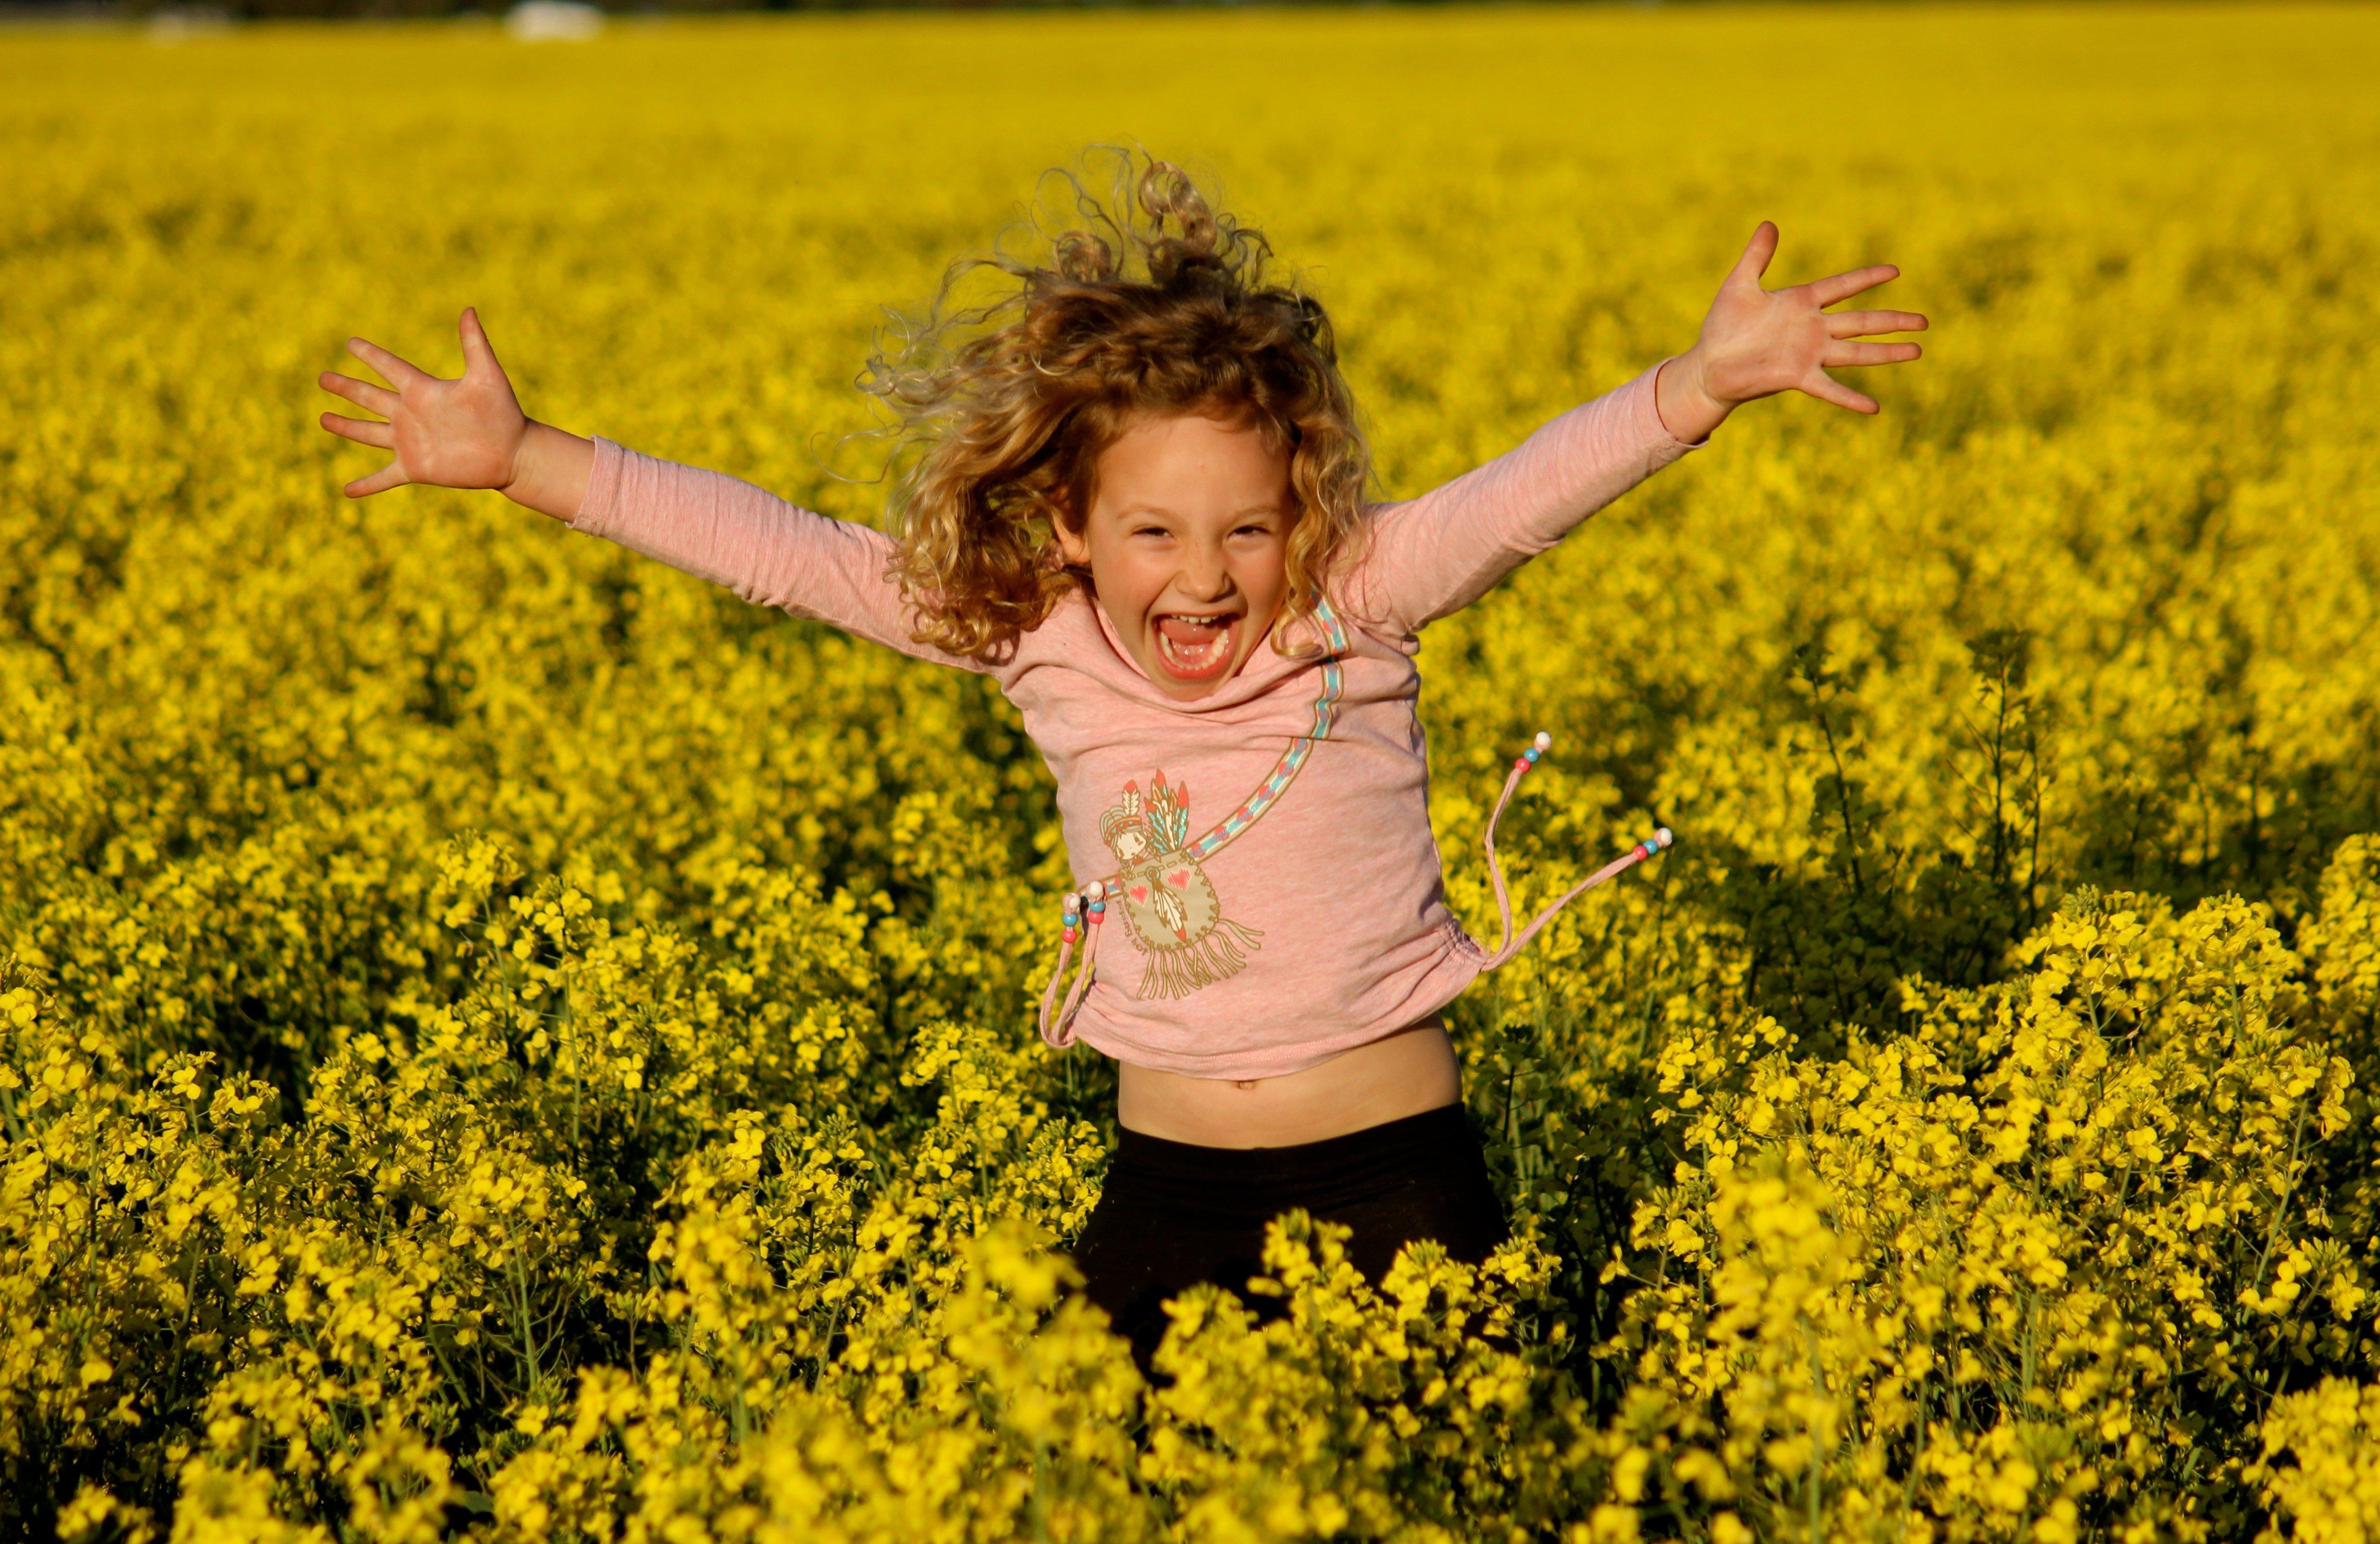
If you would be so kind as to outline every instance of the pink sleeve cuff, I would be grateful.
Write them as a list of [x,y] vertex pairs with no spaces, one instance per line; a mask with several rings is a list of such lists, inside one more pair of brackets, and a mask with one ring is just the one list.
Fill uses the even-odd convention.
[[623,447],[600,436],[592,437],[594,451],[588,483],[580,506],[567,523],[574,530],[600,538],[605,534],[615,507],[624,458]]

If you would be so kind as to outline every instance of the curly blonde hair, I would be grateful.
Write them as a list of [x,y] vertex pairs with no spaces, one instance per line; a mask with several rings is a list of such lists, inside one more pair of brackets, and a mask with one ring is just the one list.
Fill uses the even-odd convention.
[[[1245,416],[1275,447],[1288,448],[1298,509],[1286,543],[1287,589],[1274,646],[1320,602],[1324,577],[1358,538],[1370,463],[1323,307],[1293,286],[1265,282],[1269,247],[1261,234],[1218,212],[1179,167],[1118,152],[1114,191],[1103,201],[1074,172],[1057,172],[1083,225],[1049,239],[1046,261],[999,254],[953,264],[930,311],[872,356],[861,383],[897,414],[903,469],[890,501],[895,553],[890,570],[917,612],[917,640],[974,658],[999,659],[1085,577],[1059,560],[1056,531],[1082,532],[1098,457],[1142,416],[1196,411]],[[990,272],[1000,292],[980,304],[956,304],[963,280]]]

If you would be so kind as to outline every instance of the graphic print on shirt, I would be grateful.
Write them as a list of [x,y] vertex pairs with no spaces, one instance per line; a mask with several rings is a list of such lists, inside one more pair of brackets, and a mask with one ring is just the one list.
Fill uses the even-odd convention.
[[1293,741],[1269,775],[1230,815],[1194,842],[1190,841],[1187,784],[1168,784],[1160,770],[1145,799],[1136,782],[1127,783],[1121,800],[1099,816],[1099,832],[1121,867],[1106,886],[1148,964],[1136,997],[1181,997],[1240,972],[1263,932],[1223,917],[1220,898],[1200,864],[1254,826],[1294,781],[1318,742],[1328,738],[1344,684],[1341,657],[1348,648],[1345,632],[1326,602],[1318,602],[1316,619],[1325,630],[1331,650],[1322,663],[1323,687],[1314,705],[1314,721],[1308,732]]
[[1137,782],[1127,783],[1120,801],[1101,813],[1099,829],[1120,866],[1114,893],[1125,926],[1148,961],[1137,996],[1177,998],[1239,973],[1262,933],[1223,917],[1214,885],[1188,848],[1188,795],[1186,784],[1169,784],[1160,770],[1144,797]]

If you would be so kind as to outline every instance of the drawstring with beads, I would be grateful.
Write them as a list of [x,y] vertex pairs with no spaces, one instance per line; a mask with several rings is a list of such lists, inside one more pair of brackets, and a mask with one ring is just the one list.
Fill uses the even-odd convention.
[[1517,955],[1562,908],[1578,896],[1670,846],[1675,839],[1668,827],[1658,828],[1652,835],[1594,873],[1539,913],[1517,936],[1513,935],[1512,908],[1507,887],[1494,846],[1497,824],[1523,778],[1551,747],[1551,735],[1541,731],[1512,766],[1488,820],[1483,841],[1499,908],[1503,942],[1483,963],[1482,973],[1497,968]]
[[[1094,957],[1106,907],[1104,881],[1095,881],[1080,894],[1069,893],[1062,900],[1061,948],[1057,967],[1044,992],[1039,1013],[1039,1031],[1046,1043],[1062,1050],[1075,1042],[1071,1026],[1095,974]],[[1052,1009],[1077,940],[1083,943],[1081,967],[1053,1021]]]

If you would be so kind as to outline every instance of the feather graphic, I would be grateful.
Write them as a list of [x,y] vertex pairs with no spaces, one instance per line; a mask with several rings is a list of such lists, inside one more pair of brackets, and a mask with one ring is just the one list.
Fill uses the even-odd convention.
[[1186,787],[1168,784],[1160,770],[1154,774],[1148,798],[1148,821],[1155,845],[1159,850],[1169,851],[1180,848],[1186,841],[1188,827]]

